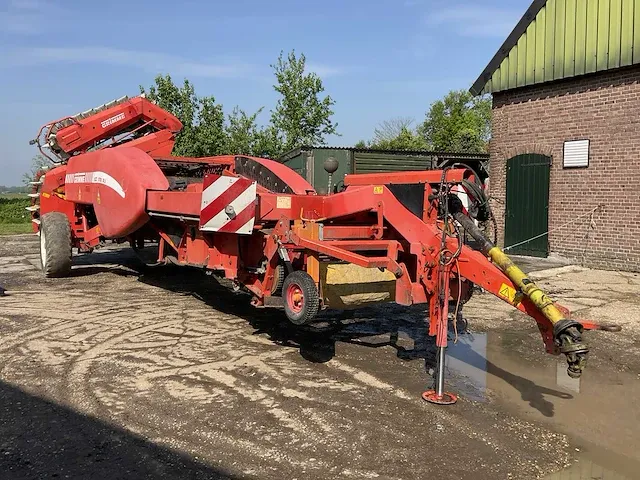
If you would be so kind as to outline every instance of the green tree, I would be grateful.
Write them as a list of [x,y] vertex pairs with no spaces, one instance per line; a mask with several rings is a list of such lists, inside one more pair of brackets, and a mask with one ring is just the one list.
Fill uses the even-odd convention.
[[266,158],[276,159],[284,153],[285,153],[283,136],[276,128],[271,125],[258,130],[254,150],[254,155]]
[[374,130],[374,137],[371,144],[378,144],[388,142],[398,138],[404,133],[406,134],[405,130],[410,130],[411,126],[414,122],[414,119],[410,117],[395,117],[381,122]]
[[475,97],[467,90],[450,91],[443,99],[432,103],[424,121],[419,130],[426,143],[435,150],[457,152],[486,152],[491,131],[491,100],[487,97]]
[[257,118],[263,109],[261,107],[255,114],[249,115],[243,110],[236,106],[230,115],[228,115],[228,123],[226,127],[227,143],[227,149],[228,153],[241,154],[245,154],[270,158],[277,158],[282,152],[283,148],[281,136],[275,128],[269,125],[261,128],[257,126]]
[[230,115],[228,115],[228,123],[225,129],[227,138],[227,143],[226,147],[228,152],[240,154],[254,155],[258,134],[258,129],[256,119],[262,109],[261,107],[256,113],[249,115],[243,110],[236,106]]
[[201,97],[197,96],[193,85],[185,78],[182,88],[177,86],[169,75],[158,75],[155,79],[155,84],[149,88],[148,92],[141,86],[140,91],[162,108],[175,115],[183,123],[183,129],[177,136],[173,154],[180,156],[210,156],[224,153],[226,141],[224,129],[224,115],[222,105],[216,104],[214,96]]
[[334,113],[332,109],[335,102],[330,96],[320,97],[324,89],[322,81],[316,73],[305,73],[306,58],[303,53],[297,58],[294,50],[284,58],[281,52],[275,65],[271,65],[274,71],[277,83],[273,87],[281,96],[272,112],[271,120],[273,127],[281,133],[283,137],[285,150],[289,150],[304,144],[315,145],[325,145],[325,135],[337,134],[337,124],[334,124],[331,118]]
[[428,149],[428,145],[423,137],[417,133],[405,126],[403,126],[395,137],[372,142],[370,148],[376,149],[397,150],[424,150]]
[[24,185],[29,185],[29,182],[34,181],[37,174],[40,170],[47,169],[51,167],[53,163],[41,154],[37,154],[32,158],[31,163],[30,170],[23,175],[23,181]]
[[224,114],[222,105],[216,104],[213,96],[198,98],[197,123],[193,128],[194,150],[190,155],[195,156],[210,156],[228,153],[224,122]]

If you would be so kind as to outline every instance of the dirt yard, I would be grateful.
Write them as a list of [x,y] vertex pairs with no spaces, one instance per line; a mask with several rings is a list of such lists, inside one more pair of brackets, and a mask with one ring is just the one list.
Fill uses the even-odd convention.
[[447,388],[461,395],[455,406],[439,407],[424,403],[419,394],[433,383],[429,373],[434,364],[432,339],[426,337],[423,309],[392,306],[359,310],[353,316],[325,313],[325,319],[342,319],[303,329],[290,327],[278,310],[252,309],[246,296],[229,291],[197,270],[174,268],[143,269],[131,251],[109,249],[76,259],[71,279],[44,279],[39,270],[37,236],[0,237],[0,283],[11,295],[0,296],[0,468],[1,478],[106,478],[379,479],[636,478],[640,469],[640,403],[635,398],[640,391],[640,275],[565,267],[535,273],[540,283],[580,317],[623,324],[622,333],[588,332],[585,337],[592,350],[586,372],[578,382],[567,378],[563,359],[546,355],[534,322],[487,294],[477,294],[462,312],[469,328],[449,350]]

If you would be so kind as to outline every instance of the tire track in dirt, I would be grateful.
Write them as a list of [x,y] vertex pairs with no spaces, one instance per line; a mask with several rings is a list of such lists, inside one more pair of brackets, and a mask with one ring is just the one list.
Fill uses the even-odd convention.
[[[292,365],[281,360],[293,350],[279,348],[267,353],[261,353],[257,348],[266,345],[273,347],[273,343],[263,338],[250,336],[246,346],[234,341],[219,346],[216,353],[223,356],[225,360],[154,371],[133,382],[140,393],[140,385],[146,384],[149,388],[150,380],[161,379],[164,385],[167,378],[183,378],[195,375],[201,380],[218,384],[217,394],[223,393],[226,402],[239,395],[260,406],[283,427],[292,431],[294,435],[303,436],[314,441],[327,443],[328,432],[332,429],[319,413],[308,407],[303,410],[304,416],[291,414],[279,406],[285,399],[312,400],[303,389],[288,388],[280,389],[261,385],[257,388],[229,372],[250,368],[258,369],[266,378],[267,382],[283,382],[291,375]],[[87,388],[92,383],[89,375],[93,361],[104,361],[103,355],[110,353],[129,358],[134,351],[142,349],[148,356],[148,351],[176,345],[176,340],[172,334],[169,341],[156,340],[158,336],[162,337],[163,330],[175,329],[182,321],[168,321],[126,331],[114,336],[85,352],[74,361],[68,376],[68,391],[73,392],[73,402],[82,406],[83,410],[92,413],[109,411],[111,400],[104,395]],[[197,328],[201,338],[190,338],[189,342],[222,340],[226,337],[234,338],[241,323],[232,319],[232,325],[225,325],[224,321],[215,323],[223,324],[222,328],[202,325]],[[194,400],[193,392],[186,386],[182,391],[183,400]],[[208,318],[208,316],[191,314],[191,320]],[[148,424],[143,417],[136,419],[136,424]],[[167,358],[159,355],[155,358],[156,363]],[[312,404],[323,403],[322,399],[315,398]],[[173,311],[164,311],[165,315],[172,317]],[[141,311],[140,315],[148,317],[147,312]],[[201,399],[206,398],[196,389]],[[224,443],[228,444],[231,439],[225,438]],[[337,437],[333,443],[342,443]],[[154,337],[140,340],[143,336]],[[159,424],[151,421],[157,429]],[[140,361],[131,363],[140,365]]]
[[[417,394],[383,373],[398,367],[396,356],[386,349],[366,351],[367,361],[353,362],[353,352],[364,353],[363,347],[349,345],[327,362],[313,363],[302,357],[302,340],[262,325],[263,312],[227,306],[223,301],[212,302],[198,289],[199,300],[189,293],[192,272],[173,280],[186,283],[177,291],[142,282],[139,277],[108,272],[76,277],[58,282],[39,279],[29,271],[29,281],[45,290],[40,294],[4,298],[2,315],[14,320],[13,330],[0,340],[0,358],[11,367],[2,372],[3,380],[27,387],[33,375],[46,375],[48,397],[85,413],[121,426],[152,441],[259,478],[421,478],[421,468],[427,464],[431,472],[448,472],[450,478],[460,477],[465,470],[450,463],[442,451],[473,451],[479,458],[496,453],[517,464],[522,457],[522,442],[502,442],[498,424],[479,431],[476,425],[462,415],[421,403]],[[388,318],[382,323],[391,327],[396,319]],[[513,426],[516,437],[526,431]],[[509,465],[498,472],[515,471]],[[434,448],[440,455],[425,455]],[[238,302],[228,293],[229,304]],[[383,362],[394,364],[377,369]],[[210,281],[204,275],[196,281]]]

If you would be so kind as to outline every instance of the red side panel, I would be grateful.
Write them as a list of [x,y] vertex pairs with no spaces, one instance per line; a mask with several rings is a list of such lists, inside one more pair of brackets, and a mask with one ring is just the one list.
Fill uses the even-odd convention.
[[[41,216],[47,213],[55,211],[63,213],[67,216],[72,226],[74,226],[75,220],[75,206],[73,202],[66,201],[54,192],[60,187],[64,187],[64,184],[67,168],[65,164],[47,171],[43,178],[43,184],[40,190],[40,196],[39,200],[40,206],[39,215]],[[34,232],[37,232],[39,228],[34,222]]]
[[[440,183],[443,179],[443,170],[431,170],[427,171],[390,172],[363,174],[349,174],[344,177],[344,186],[382,185],[393,184],[411,184],[420,183],[433,184]],[[451,169],[446,172],[444,180],[448,182],[460,182],[464,179],[468,179],[472,174],[471,170],[463,169]]]
[[66,184],[65,191],[67,199],[74,202],[93,205],[97,219],[104,236],[108,238],[116,238],[125,236],[135,231],[147,222],[149,218],[146,212],[146,190],[168,190],[169,186],[168,181],[153,159],[138,148],[118,147],[104,149],[72,157],[69,161],[65,180]]
[[126,148],[136,147],[152,156],[170,156],[175,143],[175,136],[170,130],[161,130],[154,133],[137,138],[126,143]]

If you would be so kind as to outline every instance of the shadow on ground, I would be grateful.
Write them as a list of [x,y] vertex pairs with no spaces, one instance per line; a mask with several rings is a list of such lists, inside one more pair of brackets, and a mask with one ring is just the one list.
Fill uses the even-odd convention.
[[[425,307],[420,305],[406,307],[394,304],[387,304],[350,311],[327,311],[320,314],[318,323],[303,327],[297,327],[289,323],[281,310],[257,308],[250,305],[250,296],[243,293],[235,293],[219,283],[215,278],[185,267],[167,266],[166,267],[146,269],[138,278],[140,282],[185,295],[194,296],[218,311],[243,318],[255,329],[254,335],[266,335],[276,344],[286,347],[298,349],[302,357],[311,362],[323,364],[336,356],[336,343],[346,343],[369,348],[393,347],[398,358],[404,361],[423,360],[425,372],[433,373],[436,365],[435,338],[429,336]],[[519,391],[523,400],[547,417],[554,417],[554,404],[546,399],[547,395],[562,398],[572,398],[569,394],[540,386],[528,379],[511,373],[484,358],[487,373],[500,378]],[[465,356],[465,361],[479,363],[478,353],[470,351]],[[461,318],[457,325],[460,333],[466,329],[466,320]],[[410,338],[409,346],[402,345],[401,336]]]
[[143,479],[152,478],[175,479],[233,479],[238,478],[223,470],[203,464],[181,453],[159,446],[131,433],[38,397],[0,381],[0,470],[2,478],[21,479],[65,478],[80,479]]

